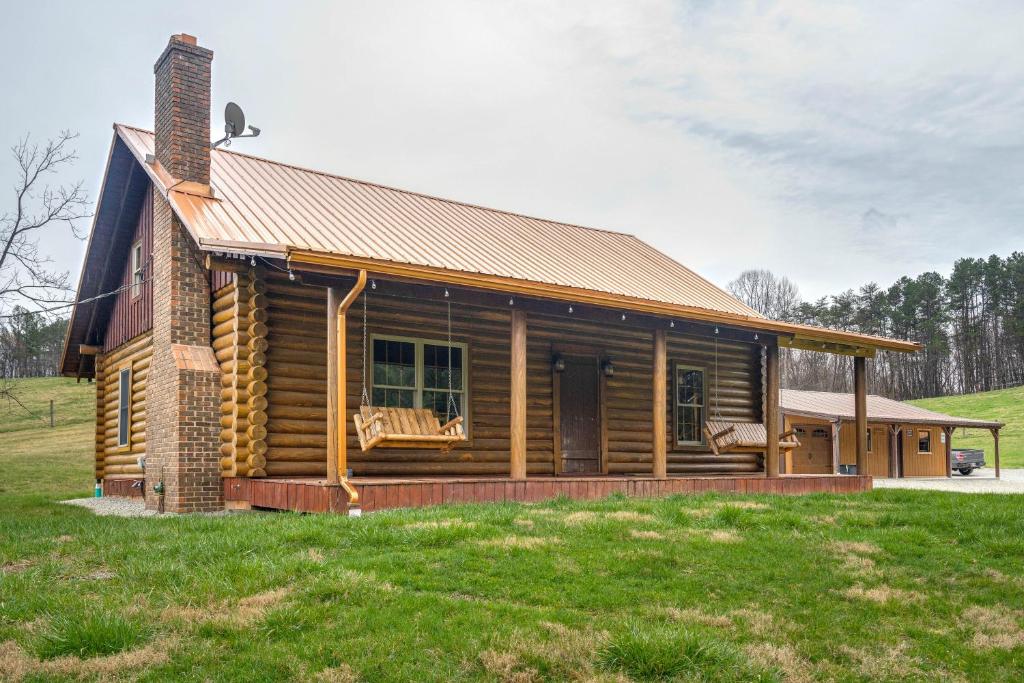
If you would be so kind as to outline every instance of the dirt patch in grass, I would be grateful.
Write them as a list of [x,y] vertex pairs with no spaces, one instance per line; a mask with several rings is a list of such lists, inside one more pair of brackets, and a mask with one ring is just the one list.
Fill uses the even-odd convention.
[[919,658],[911,656],[906,652],[910,649],[908,643],[901,642],[894,646],[877,650],[858,649],[847,646],[840,646],[840,651],[852,660],[860,672],[870,680],[902,680],[925,677],[925,673],[921,668],[921,662]]
[[148,667],[163,664],[169,661],[169,652],[177,645],[175,640],[167,638],[153,642],[142,647],[104,656],[83,659],[76,656],[64,656],[48,660],[40,660],[27,653],[14,640],[0,644],[0,673],[5,681],[17,682],[29,677],[46,676],[69,678],[98,678],[102,680],[128,672],[136,674]]
[[516,652],[506,651],[487,650],[479,654],[480,662],[486,672],[502,683],[529,683],[538,679],[538,673],[536,669],[527,665]]
[[645,530],[631,529],[630,532],[631,537],[636,539],[657,540],[661,540],[665,538],[663,534],[659,532],[651,530]]
[[0,570],[4,574],[15,574],[20,573],[32,567],[34,563],[28,559],[21,559],[6,563],[0,566]]
[[316,548],[309,548],[306,552],[307,559],[319,564],[323,563],[325,558],[323,553],[320,549]]
[[603,514],[605,518],[617,521],[628,521],[640,523],[651,523],[657,521],[653,515],[627,510],[620,510]]
[[560,543],[560,539],[556,537],[541,537],[511,535],[500,538],[480,540],[479,545],[490,547],[496,547],[504,549],[534,549]]
[[702,538],[713,542],[728,543],[738,542],[743,539],[736,531],[725,529],[687,528],[681,531],[683,537]]
[[881,549],[876,545],[869,542],[851,541],[834,541],[828,545],[832,551],[837,554],[850,554],[871,555],[881,553]]
[[1024,616],[1024,611],[1018,610],[1013,610],[1001,605],[991,607],[973,606],[965,610],[961,616],[961,624],[974,630],[972,642],[973,647],[984,650],[1001,649],[1009,650],[1024,644],[1024,631],[1019,624]]
[[351,667],[346,664],[341,665],[324,669],[318,672],[313,676],[313,680],[319,683],[356,683],[361,680],[357,673]]
[[754,664],[764,669],[774,669],[781,673],[785,681],[792,683],[808,683],[815,680],[813,664],[806,658],[801,655],[790,645],[777,645],[770,643],[757,643],[748,645],[744,648],[747,656]]
[[244,627],[259,621],[268,611],[288,597],[291,592],[291,588],[280,588],[244,597],[235,602],[223,601],[213,605],[204,607],[185,605],[173,605],[166,608],[160,613],[160,619],[165,622],[181,622],[187,624],[217,622],[238,627]]
[[871,556],[881,554],[882,549],[872,543],[855,541],[833,541],[826,546],[829,552],[840,561],[844,570],[858,576],[872,576],[877,574],[875,561]]
[[533,529],[535,525],[534,521],[530,519],[524,518],[518,518],[512,521],[515,525],[525,529]]
[[795,629],[795,625],[787,620],[753,607],[749,607],[731,611],[728,616],[735,622],[743,624],[750,633],[759,637],[770,638],[776,637],[781,633]]
[[861,585],[856,585],[846,589],[843,593],[847,598],[866,600],[877,603],[897,602],[904,603],[920,602],[924,600],[924,596],[918,592],[899,589],[884,585],[867,588]]
[[697,624],[714,628],[733,628],[733,621],[727,616],[710,614],[699,609],[695,608],[688,608],[684,609],[673,607],[665,608],[666,615],[672,620],[683,623],[692,624]]

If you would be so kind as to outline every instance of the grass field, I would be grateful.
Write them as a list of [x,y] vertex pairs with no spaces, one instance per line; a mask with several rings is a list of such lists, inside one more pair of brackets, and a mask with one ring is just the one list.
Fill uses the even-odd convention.
[[[1024,467],[1024,386],[1006,389],[961,396],[942,397],[909,401],[909,403],[928,409],[962,417],[1004,422],[1006,426],[1000,431],[1000,444],[1002,467]],[[987,462],[991,465],[993,453],[993,440],[988,430],[966,430],[958,429],[953,437],[953,448],[976,448],[985,450]]]
[[[82,421],[53,430],[28,420],[15,427],[4,413],[0,438],[0,679],[13,680],[420,681],[648,680],[733,681],[1021,680],[1024,673],[1024,497],[901,491],[793,498],[703,496],[648,500],[613,498],[585,504],[561,500],[535,505],[464,506],[378,513],[359,518],[278,513],[136,519],[102,518],[55,501],[91,491],[90,411],[81,411]],[[80,391],[57,381],[38,393]]]

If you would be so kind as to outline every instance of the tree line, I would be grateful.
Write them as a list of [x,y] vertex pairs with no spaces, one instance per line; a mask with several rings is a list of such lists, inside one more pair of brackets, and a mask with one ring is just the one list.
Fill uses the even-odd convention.
[[[747,270],[728,285],[729,291],[759,312],[774,319],[915,341],[922,345],[922,351],[912,354],[880,351],[868,365],[869,391],[899,400],[985,391],[1024,384],[1024,252],[1014,252],[1009,257],[967,258],[957,260],[948,277],[934,271],[900,279],[885,290],[874,283],[813,301],[803,301],[794,283],[767,270]],[[789,388],[846,392],[852,391],[851,359],[823,353],[783,349],[781,385]]]
[[0,378],[8,379],[13,378],[57,376],[59,363],[68,322],[66,318],[48,319],[42,315],[30,311],[16,305],[9,317],[0,319]]

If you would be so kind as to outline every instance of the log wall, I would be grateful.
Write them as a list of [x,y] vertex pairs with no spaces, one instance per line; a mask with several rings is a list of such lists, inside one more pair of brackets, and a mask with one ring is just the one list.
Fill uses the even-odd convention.
[[[97,403],[96,424],[96,478],[128,477],[140,477],[143,473],[136,460],[146,452],[146,386],[152,352],[152,335],[147,332],[116,348],[97,357],[95,378]],[[128,447],[118,447],[118,425],[119,373],[122,368],[131,366],[132,372],[131,423]]]
[[247,271],[237,272],[231,280],[213,293],[211,335],[213,348],[221,369],[221,446],[220,446],[222,476],[266,476],[267,378],[266,359],[267,339],[265,281],[260,269],[252,268]]
[[[362,296],[353,305],[347,316],[348,364],[346,380],[348,413],[346,421],[349,466],[355,475],[414,474],[476,475],[509,473],[510,310],[455,303],[452,308],[452,340],[468,345],[468,409],[465,414],[469,441],[446,454],[435,450],[381,449],[361,453],[350,418],[360,404],[363,359]],[[572,346],[600,347],[600,355],[612,359],[616,373],[605,384],[606,467],[610,473],[651,473],[651,410],[652,334],[651,330],[530,313],[527,324],[527,472],[534,475],[554,473],[553,384],[551,361],[553,350]],[[325,475],[327,438],[326,349],[326,293],[323,288],[304,286],[272,271],[266,275],[266,371],[267,405],[265,473],[270,476]],[[391,297],[368,286],[368,337],[376,334],[443,340],[448,336],[444,302]],[[757,421],[761,419],[760,347],[732,342],[719,343],[720,411],[723,417]],[[667,385],[669,412],[669,473],[757,472],[761,467],[757,456],[712,456],[698,449],[675,448],[671,388]],[[670,374],[675,362],[705,367],[709,389],[714,388],[714,342],[674,334],[668,331]],[[222,364],[228,354],[218,349]]]

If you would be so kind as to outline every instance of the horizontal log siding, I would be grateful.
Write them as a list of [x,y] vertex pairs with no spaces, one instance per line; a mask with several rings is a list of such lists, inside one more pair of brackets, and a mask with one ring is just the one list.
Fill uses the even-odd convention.
[[[452,309],[452,340],[468,345],[468,441],[446,454],[436,450],[376,448],[366,454],[360,450],[350,416],[358,409],[362,385],[362,300],[358,298],[347,315],[348,363],[346,380],[348,411],[345,421],[349,466],[355,475],[405,475],[428,474],[463,475],[509,474],[510,374],[510,310],[454,303]],[[596,346],[615,363],[615,375],[606,382],[609,473],[651,473],[651,397],[652,331],[530,313],[527,324],[527,472],[533,475],[554,473],[552,373],[551,364],[552,347]],[[268,407],[266,469],[267,476],[326,475],[326,290],[297,284],[268,272],[267,283],[268,336],[267,366]],[[390,297],[369,287],[368,333],[442,340],[447,338],[446,311],[443,302]],[[736,387],[750,389],[746,400],[734,392],[727,403],[723,392],[722,413],[759,420],[760,404],[752,392],[760,390],[760,364],[754,348],[722,343],[720,365],[723,379],[733,372]],[[708,354],[682,337],[669,336],[670,358],[693,364]],[[669,471],[683,472],[698,454],[671,453]],[[705,467],[704,471],[727,471],[730,467]],[[717,462],[727,465],[728,455]]]
[[[104,353],[110,353],[131,340],[152,329],[152,277],[151,256],[153,249],[152,238],[153,212],[152,185],[150,185],[140,210],[134,233],[129,246],[125,253],[121,277],[118,287],[127,287],[116,295],[104,335],[103,348]],[[144,282],[137,288],[137,296],[133,296],[131,287],[132,277],[131,247],[138,241],[142,241],[142,259]]]
[[758,345],[726,341],[719,341],[716,348],[714,340],[677,334],[669,331],[667,352],[669,363],[668,410],[668,469],[670,474],[746,473],[763,471],[762,458],[758,454],[713,455],[707,447],[676,446],[673,387],[675,368],[679,365],[704,368],[707,398],[706,416],[712,420],[720,416],[723,421],[748,422],[761,422],[763,418],[762,348]]
[[[98,357],[96,365],[97,414],[96,431],[96,477],[127,476],[138,477],[142,475],[142,470],[137,463],[137,458],[145,454],[146,438],[146,386],[152,352],[152,341],[150,333],[146,333]],[[128,448],[118,447],[117,442],[118,391],[119,371],[128,364],[132,366],[131,428]]]

